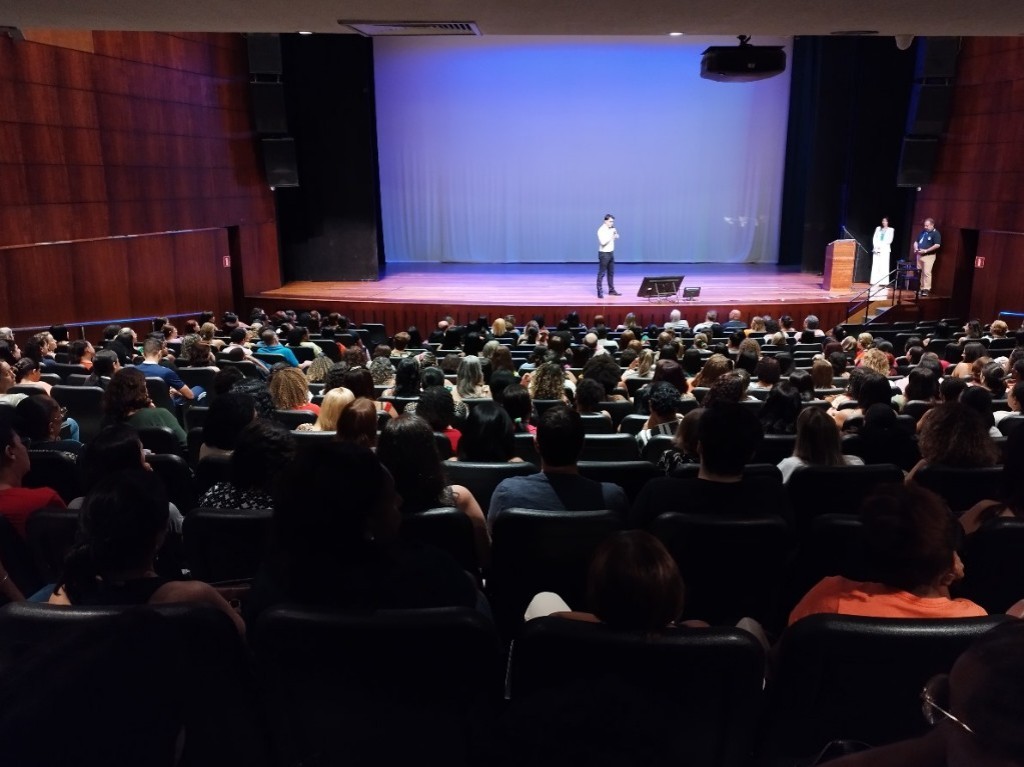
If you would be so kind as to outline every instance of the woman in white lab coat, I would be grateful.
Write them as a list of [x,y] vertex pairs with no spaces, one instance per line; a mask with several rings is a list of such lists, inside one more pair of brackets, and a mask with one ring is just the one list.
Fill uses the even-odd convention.
[[[870,277],[870,282],[874,284],[886,278],[890,271],[890,262],[891,248],[894,238],[894,230],[889,226],[887,218],[882,218],[880,226],[876,227],[872,240],[872,250],[873,256]],[[880,288],[872,291],[872,298],[884,298],[887,294],[886,288]]]

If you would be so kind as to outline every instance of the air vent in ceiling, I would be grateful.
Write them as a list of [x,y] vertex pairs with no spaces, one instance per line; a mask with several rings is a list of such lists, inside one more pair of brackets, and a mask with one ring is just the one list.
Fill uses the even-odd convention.
[[342,20],[338,20],[339,24],[367,37],[390,36],[479,36],[480,32],[475,22],[362,22]]

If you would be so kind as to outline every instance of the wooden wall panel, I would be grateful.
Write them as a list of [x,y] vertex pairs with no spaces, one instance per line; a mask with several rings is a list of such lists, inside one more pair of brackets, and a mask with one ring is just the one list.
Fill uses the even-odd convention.
[[[968,262],[974,255],[986,257],[984,269],[974,269],[969,305],[951,305],[951,312],[991,321],[998,310],[1024,310],[1024,295],[1021,266],[1024,255],[1024,67],[1024,40],[1017,38],[966,38],[959,59],[952,115],[942,142],[932,183],[923,188],[916,201],[915,230],[925,216],[935,217],[945,244],[936,265],[936,289],[942,294],[956,294],[957,259],[962,259],[961,269],[973,268]],[[962,252],[962,230],[978,230],[978,253]]]
[[[238,292],[280,286],[274,202],[264,180],[250,121],[245,44],[241,35],[108,32],[77,33],[72,47],[62,47],[71,37],[39,33],[35,42],[0,38],[0,102],[10,106],[0,114],[0,264],[6,287],[0,291],[0,325],[50,324],[54,316],[68,323],[156,313],[177,313],[179,299],[187,303],[182,312],[206,306],[223,312],[233,305],[231,270],[219,265],[227,250],[227,228],[240,226],[251,233],[240,240]],[[90,290],[86,295],[41,290],[36,269],[42,263],[56,275],[80,274]],[[29,284],[33,302],[10,285]]]

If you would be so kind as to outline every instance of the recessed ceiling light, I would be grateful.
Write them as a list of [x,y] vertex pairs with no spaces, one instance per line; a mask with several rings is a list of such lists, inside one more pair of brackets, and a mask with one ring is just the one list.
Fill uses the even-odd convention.
[[301,30],[297,34],[304,35],[311,35],[314,33],[311,31],[305,31]]
[[669,32],[669,36],[678,37],[678,36],[682,36],[685,34],[682,32],[674,32]]

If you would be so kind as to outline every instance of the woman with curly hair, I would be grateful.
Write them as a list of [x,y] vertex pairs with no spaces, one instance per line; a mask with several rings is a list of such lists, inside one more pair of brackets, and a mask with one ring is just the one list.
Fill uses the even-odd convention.
[[959,468],[989,467],[997,465],[1000,458],[999,449],[989,434],[989,430],[979,413],[959,402],[946,402],[931,408],[921,417],[918,427],[918,443],[922,459],[909,473],[907,480],[912,480],[917,471],[924,465],[941,465]]
[[883,376],[889,376],[892,372],[892,362],[887,354],[878,348],[869,348],[863,352],[860,358],[859,366],[876,372]]
[[117,423],[126,423],[137,430],[166,427],[174,433],[183,449],[187,443],[187,435],[173,413],[163,408],[157,408],[150,398],[147,388],[145,374],[136,368],[129,367],[118,370],[113,376],[104,393],[103,404],[105,425]]
[[555,362],[545,362],[527,376],[530,394],[533,399],[548,400],[558,400],[569,403],[565,393],[566,381],[564,372],[559,364]]
[[310,402],[308,383],[305,375],[299,368],[285,367],[273,373],[269,382],[269,390],[276,409],[281,410],[300,410],[309,411],[319,415],[320,407]]
[[468,516],[473,524],[478,558],[482,565],[489,560],[490,540],[484,513],[471,492],[463,486],[449,484],[444,472],[443,464],[438,453],[433,430],[425,420],[415,415],[405,415],[386,424],[379,437],[378,457],[394,478],[396,489],[401,499],[401,513],[412,514],[439,507],[452,506]]
[[315,358],[306,369],[305,374],[309,383],[323,383],[330,368],[334,364],[330,358],[324,354]]

